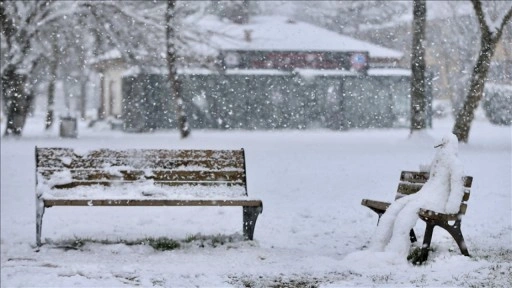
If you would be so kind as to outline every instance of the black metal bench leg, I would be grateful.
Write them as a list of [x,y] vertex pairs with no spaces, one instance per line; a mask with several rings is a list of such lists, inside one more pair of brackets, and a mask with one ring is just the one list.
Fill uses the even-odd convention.
[[411,243],[415,243],[417,240],[417,238],[413,229],[411,229],[409,235]]
[[420,255],[417,261],[420,264],[427,260],[432,237],[433,233],[433,228],[434,230],[435,225],[427,222],[426,224],[426,228],[424,236],[423,244],[421,250]]
[[461,252],[464,256],[470,256],[461,230],[461,224],[460,220],[456,221],[455,221],[454,225],[450,225],[447,223],[442,223],[438,225],[440,226],[450,233],[450,234],[456,242]]
[[253,240],[254,231],[256,222],[259,215],[262,211],[262,207],[260,206],[243,206],[243,232],[245,240]]
[[42,221],[45,209],[43,201],[42,201],[38,199],[36,201],[36,243],[37,247],[39,247],[43,244],[41,242],[42,226]]
[[467,248],[464,238],[461,231],[460,232],[460,227],[459,230],[458,234],[459,233],[458,237],[454,237],[458,245],[461,252],[464,256],[468,256],[469,257],[470,255]]

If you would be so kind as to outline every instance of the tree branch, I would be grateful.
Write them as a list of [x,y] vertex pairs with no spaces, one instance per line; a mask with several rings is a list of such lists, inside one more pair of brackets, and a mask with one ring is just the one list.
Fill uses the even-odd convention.
[[507,23],[512,17],[512,5],[505,16],[504,16],[499,28],[499,33],[501,34],[504,29],[504,28]]
[[142,16],[137,13],[135,13],[129,9],[127,8],[118,6],[116,3],[106,2],[107,3],[102,3],[99,5],[103,5],[106,7],[110,7],[114,9],[116,11],[140,24],[145,25],[151,25],[152,27],[160,29],[162,31],[164,31],[164,27],[159,23],[154,22],[154,20],[149,17]]
[[482,6],[481,0],[471,0],[472,3],[474,7],[479,24],[480,30],[481,28],[482,35],[489,35],[491,32],[489,27],[485,19],[485,15]]

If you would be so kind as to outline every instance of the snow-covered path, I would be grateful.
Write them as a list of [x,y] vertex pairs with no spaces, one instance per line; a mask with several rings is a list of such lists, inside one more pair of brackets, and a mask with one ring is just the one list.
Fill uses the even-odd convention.
[[[344,287],[384,285],[391,286],[480,286],[509,287],[512,281],[511,166],[511,128],[494,126],[483,120],[475,121],[469,143],[459,147],[459,156],[467,174],[474,176],[472,193],[462,227],[472,258],[460,256],[454,241],[441,229],[434,230],[433,251],[426,265],[418,267],[407,264],[393,264],[373,259],[352,263],[344,260],[345,256],[366,246],[374,231],[377,218],[375,214],[360,204],[361,199],[391,200],[394,196],[400,170],[417,170],[420,164],[428,164],[434,155],[434,143],[450,130],[452,123],[449,119],[437,120],[427,134],[408,139],[408,130],[357,130],[338,132],[324,130],[304,131],[193,131],[191,139],[181,140],[175,131],[146,134],[128,134],[117,131],[91,130],[81,125],[78,139],[58,139],[56,131],[45,134],[38,119],[29,119],[23,139],[1,139],[1,285],[5,287],[22,286],[59,287],[82,286],[92,287],[149,286],[204,286],[215,287],[238,286],[266,287],[278,284],[308,283],[320,286]],[[249,195],[263,199],[264,210],[256,225],[255,241],[234,241],[215,247],[194,241],[176,250],[160,252],[146,245],[102,244],[87,244],[78,250],[66,250],[44,246],[38,254],[33,251],[35,241],[34,146],[64,146],[84,150],[102,147],[117,148],[242,148],[246,149]],[[236,208],[94,207],[58,207],[47,209],[43,224],[43,237],[55,241],[82,239],[107,240],[130,240],[163,236],[183,241],[198,233],[208,238],[217,235],[237,237],[241,232],[241,208]],[[419,220],[416,229],[418,236],[423,237],[423,224]]]

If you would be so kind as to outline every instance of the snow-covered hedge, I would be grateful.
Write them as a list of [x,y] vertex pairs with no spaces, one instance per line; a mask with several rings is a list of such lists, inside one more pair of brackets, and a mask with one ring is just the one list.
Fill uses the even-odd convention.
[[486,117],[488,118],[491,123],[498,125],[512,125],[512,85],[486,84],[484,94],[482,106],[485,112]]

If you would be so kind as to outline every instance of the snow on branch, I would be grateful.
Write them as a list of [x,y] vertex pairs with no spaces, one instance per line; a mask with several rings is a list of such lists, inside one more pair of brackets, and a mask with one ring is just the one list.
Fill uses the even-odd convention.
[[52,2],[48,1],[46,6],[42,13],[38,13],[35,21],[36,27],[40,27],[50,23],[58,19],[77,13],[79,6],[78,2]]

